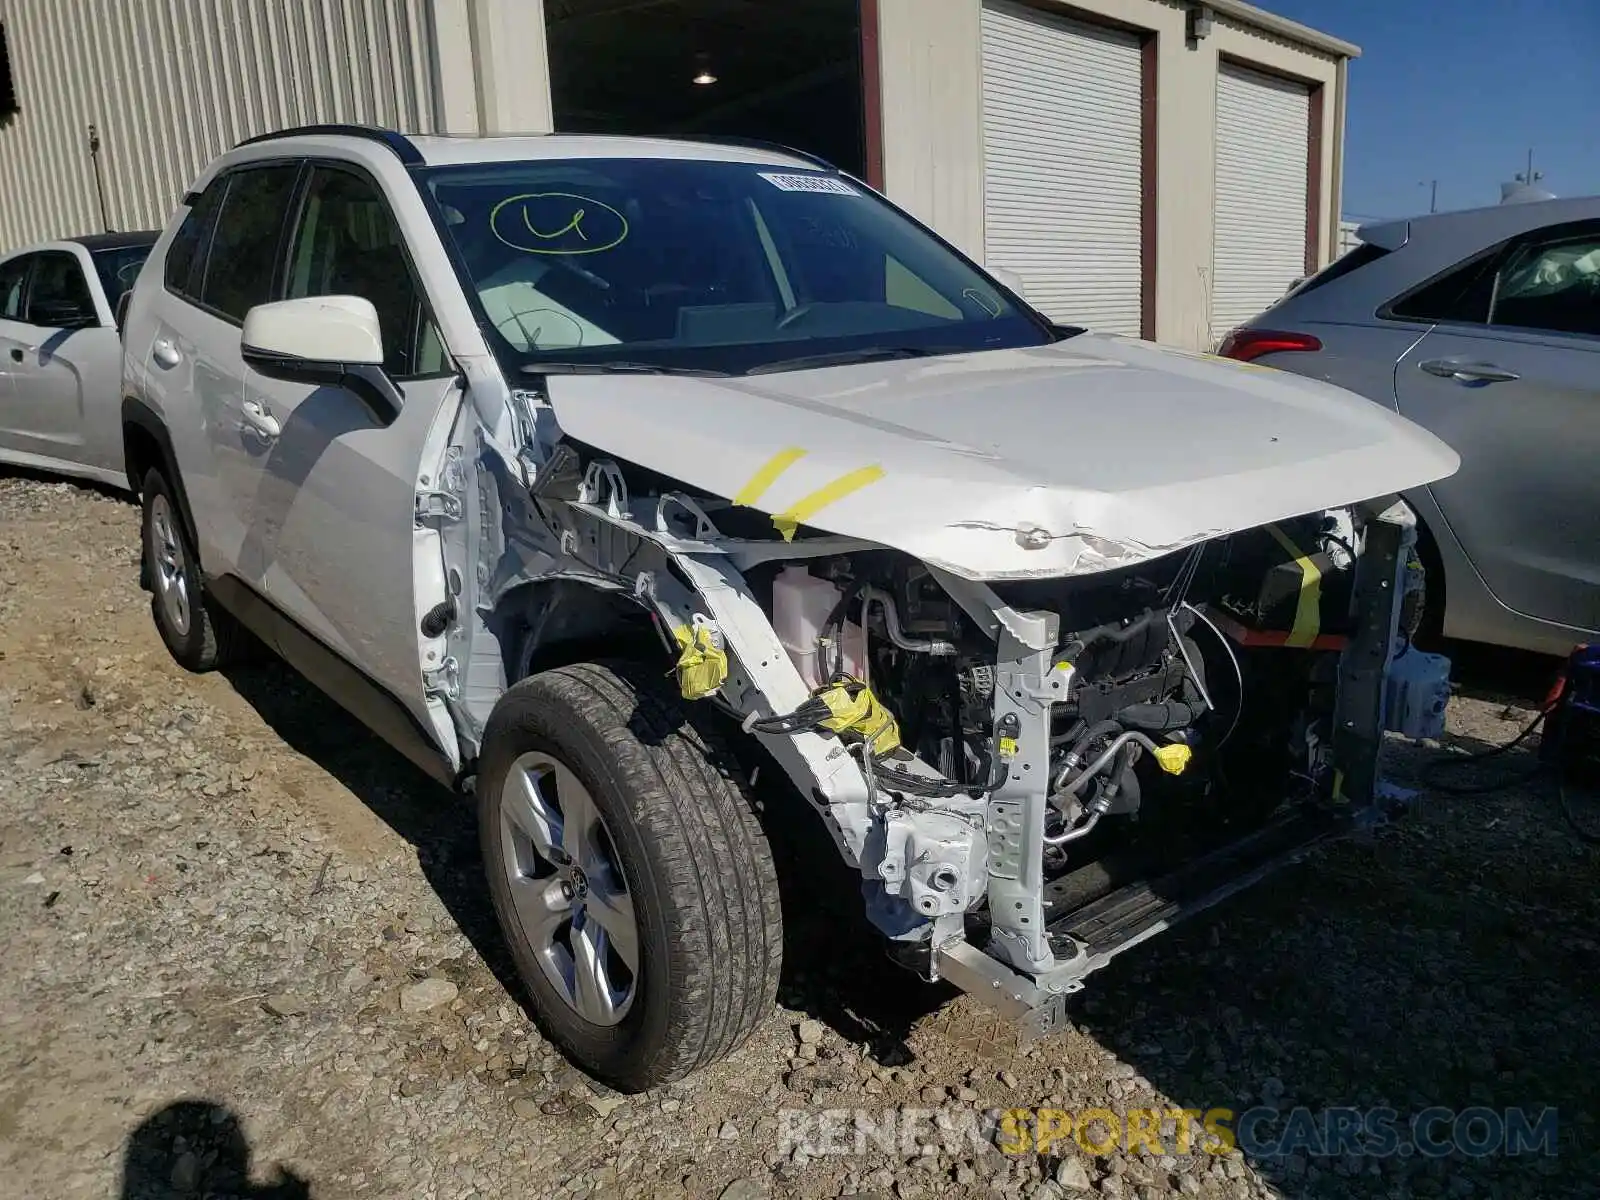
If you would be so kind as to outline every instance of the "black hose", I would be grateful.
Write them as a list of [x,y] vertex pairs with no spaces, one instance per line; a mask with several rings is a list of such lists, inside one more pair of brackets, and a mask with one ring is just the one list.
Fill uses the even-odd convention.
[[1198,699],[1192,702],[1177,700],[1155,703],[1129,705],[1117,711],[1117,719],[1122,725],[1148,732],[1163,733],[1186,728],[1194,723],[1209,710],[1204,703]]
[[1450,795],[1472,795],[1492,793],[1531,779],[1538,774],[1542,764],[1536,761],[1533,770],[1513,772],[1487,783],[1461,784],[1447,784],[1438,779],[1438,772],[1478,764],[1505,754],[1519,746],[1534,733],[1554,710],[1553,705],[1541,711],[1510,741],[1484,751],[1461,755],[1452,755],[1426,764],[1420,773],[1422,781],[1436,790]]

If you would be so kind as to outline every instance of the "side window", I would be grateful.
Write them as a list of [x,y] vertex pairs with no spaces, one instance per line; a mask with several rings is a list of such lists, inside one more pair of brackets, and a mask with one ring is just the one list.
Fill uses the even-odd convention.
[[117,313],[123,297],[132,289],[149,254],[150,246],[140,245],[93,253],[93,258],[104,294],[113,313]]
[[227,179],[217,179],[195,201],[167,249],[164,267],[164,284],[170,292],[189,298],[196,298],[198,291],[195,267],[204,260],[210,242],[221,200],[228,188]]
[[1490,321],[1492,325],[1600,337],[1600,227],[1587,233],[1558,237],[1542,236],[1522,243],[1509,254],[1496,274]]
[[360,175],[332,166],[314,166],[288,257],[285,299],[332,295],[355,295],[371,301],[379,316],[387,373],[398,379],[438,373],[445,365],[442,347],[405,250],[403,235],[378,187]]
[[1438,277],[1393,303],[1379,315],[1418,321],[1482,324],[1487,323],[1496,272],[1495,265],[1501,257],[1498,249],[1478,256]]
[[37,255],[28,292],[26,322],[37,326],[52,328],[73,328],[98,323],[98,317],[89,287],[79,260],[72,253],[52,251]]
[[35,256],[28,255],[13,259],[0,265],[0,319],[21,320],[25,288],[29,267]]
[[241,323],[249,308],[272,299],[283,229],[300,166],[285,164],[239,170],[230,174],[228,190],[223,197],[200,280],[198,298],[202,304]]

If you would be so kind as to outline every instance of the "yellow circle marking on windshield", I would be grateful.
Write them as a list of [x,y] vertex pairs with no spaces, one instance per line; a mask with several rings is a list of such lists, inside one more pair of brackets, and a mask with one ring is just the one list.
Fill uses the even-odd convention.
[[[614,248],[627,238],[629,229],[626,217],[610,205],[579,194],[559,192],[516,194],[497,203],[489,213],[489,224],[496,238],[507,246],[525,253],[564,256],[599,253]],[[549,229],[541,229],[529,207],[555,212],[556,218]],[[510,211],[520,215],[520,222],[502,220]],[[538,201],[563,201],[569,203],[533,205]]]

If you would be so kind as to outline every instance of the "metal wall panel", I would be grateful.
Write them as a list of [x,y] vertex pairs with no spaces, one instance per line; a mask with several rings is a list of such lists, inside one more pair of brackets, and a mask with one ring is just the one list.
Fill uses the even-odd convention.
[[1282,297],[1288,288],[1306,273],[1308,132],[1311,110],[1308,86],[1223,62],[1217,76],[1212,332],[1214,342]]
[[1028,300],[1052,318],[1108,332],[1139,335],[1142,322],[1142,58],[1138,35],[1062,19],[1006,0],[988,0],[982,14],[986,263],[1015,271],[1026,282]]
[[0,121],[0,251],[41,239],[98,231],[103,227],[88,147],[88,125],[98,128],[107,225],[115,229],[160,228],[193,178],[212,157],[248,136],[286,126],[323,122],[371,123],[417,133],[433,132],[436,123],[433,0],[0,0],[20,112]]

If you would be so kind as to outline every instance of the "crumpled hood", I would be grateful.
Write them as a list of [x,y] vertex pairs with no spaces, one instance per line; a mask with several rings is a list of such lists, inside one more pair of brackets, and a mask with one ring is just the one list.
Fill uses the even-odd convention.
[[1113,569],[1222,534],[1418,487],[1454,473],[1460,458],[1438,438],[1386,409],[1340,389],[1303,377],[1112,336],[1084,334],[1055,345],[724,379],[665,376],[551,376],[549,398],[564,434],[615,456],[777,516],[781,530],[796,523],[889,546],[974,580],[1049,577]]

